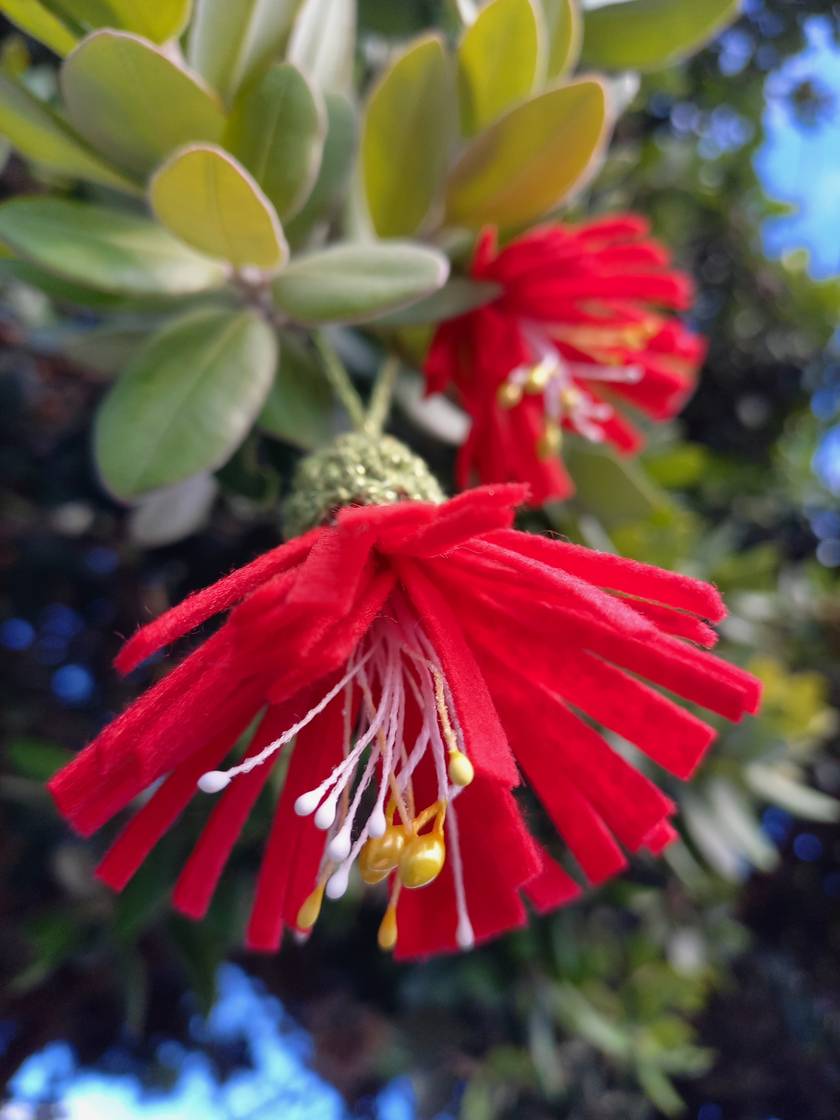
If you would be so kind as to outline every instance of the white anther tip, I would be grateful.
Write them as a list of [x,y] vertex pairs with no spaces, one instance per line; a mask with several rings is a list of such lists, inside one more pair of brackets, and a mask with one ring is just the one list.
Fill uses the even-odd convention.
[[294,808],[297,815],[303,817],[310,815],[316,808],[320,799],[319,791],[315,790],[303,794],[298,797],[295,802]]
[[383,836],[387,830],[387,821],[383,810],[380,806],[376,806],[371,814],[368,823],[368,831],[370,835],[377,838]]
[[469,950],[473,948],[475,943],[474,933],[471,924],[467,918],[459,921],[456,933],[456,941],[460,949],[465,950]]
[[206,794],[215,794],[227,787],[231,780],[230,776],[222,771],[210,771],[203,774],[198,780],[197,784],[199,789]]
[[349,870],[340,867],[330,878],[326,884],[326,893],[329,898],[333,900],[340,899],[345,893],[348,887],[349,881]]
[[327,848],[327,855],[334,863],[342,862],[349,855],[351,848],[351,840],[348,833],[341,831],[330,842]]
[[322,830],[326,830],[330,828],[335,820],[336,810],[336,805],[333,799],[328,799],[319,807],[315,815],[314,822],[317,828]]

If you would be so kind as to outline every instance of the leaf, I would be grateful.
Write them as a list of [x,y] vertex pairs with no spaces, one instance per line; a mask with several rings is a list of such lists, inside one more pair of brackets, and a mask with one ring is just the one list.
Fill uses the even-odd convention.
[[36,0],[0,0],[0,12],[21,30],[48,47],[60,56],[66,55],[76,44],[76,36],[48,7]]
[[746,766],[745,777],[750,789],[764,799],[787,810],[797,816],[804,819],[832,823],[840,820],[840,800],[796,781],[774,768],[757,763]]
[[356,0],[304,0],[293,26],[287,52],[287,60],[297,66],[323,91],[346,93],[352,91],[353,69],[356,39]]
[[182,540],[204,526],[208,520],[218,489],[218,485],[214,476],[207,473],[199,473],[176,485],[159,491],[144,498],[132,512],[129,523],[129,533],[132,541],[144,548],[162,547]]
[[285,228],[288,240],[294,246],[301,244],[319,220],[328,219],[338,207],[351,172],[355,156],[357,131],[355,111],[347,99],[338,94],[327,94],[325,99],[327,123],[326,134],[317,177],[305,203]]
[[55,113],[15,80],[0,72],[0,132],[26,158],[63,174],[133,192],[137,189],[89,149],[84,141]]
[[60,199],[40,198],[17,198],[0,205],[0,239],[28,261],[69,281],[115,293],[161,295],[173,295],[200,291],[220,284],[226,275],[222,266],[194,252],[156,224],[143,217],[104,207]]
[[74,757],[74,752],[53,743],[33,738],[18,738],[8,743],[5,750],[6,760],[13,770],[21,776],[41,782],[45,782]]
[[135,33],[157,43],[163,43],[180,35],[189,20],[191,0],[48,0],[50,8],[88,29],[107,27]]
[[376,232],[382,237],[394,237],[412,234],[420,227],[437,197],[447,163],[453,128],[453,98],[451,69],[441,38],[427,35],[407,47],[384,72],[371,93],[363,119],[361,145],[362,180],[369,213]]
[[541,0],[548,50],[546,76],[550,80],[563,76],[573,70],[581,50],[583,34],[583,25],[576,0]]
[[250,84],[238,97],[229,120],[225,136],[225,146],[250,171],[281,218],[288,218],[298,211],[309,195],[318,174],[327,126],[324,105],[300,71],[288,63],[270,67],[256,82]]
[[608,531],[620,525],[645,521],[669,509],[669,498],[652,483],[635,461],[620,456],[609,447],[570,439],[563,451],[565,461],[576,487],[575,500],[589,512],[595,514]]
[[510,106],[523,99],[531,92],[537,76],[540,47],[537,13],[531,0],[490,0],[464,34],[458,49],[458,82],[462,130],[465,136],[472,136],[494,121]]
[[249,173],[222,149],[207,145],[192,145],[178,152],[156,172],[150,183],[149,194],[152,209],[161,223],[183,241],[211,257],[224,260],[237,267],[251,266],[266,270],[279,268],[289,254],[280,224],[272,205]]
[[771,871],[779,861],[776,848],[767,838],[740,792],[729,782],[718,778],[709,782],[707,787],[709,803],[720,831],[758,870]]
[[197,0],[188,45],[188,62],[220,95],[225,103],[230,103],[241,86],[271,60],[282,56],[300,0]]
[[274,375],[277,351],[274,333],[255,311],[205,310],[181,318],[154,335],[108,394],[96,420],[94,439],[96,460],[107,488],[120,498],[131,498],[217,468],[228,459],[245,436],[260,411]]
[[123,169],[144,178],[172,152],[190,142],[219,142],[224,130],[224,118],[220,104],[191,74],[171,60],[160,48],[132,34],[104,29],[87,37],[66,60],[61,71],[61,86],[70,121],[87,142]]
[[588,64],[609,69],[653,70],[671,64],[697,50],[726,26],[737,14],[740,0],[621,0],[586,12],[584,25],[583,60]]
[[527,224],[559,204],[584,175],[599,147],[605,127],[605,97],[602,85],[594,79],[583,79],[536,96],[513,109],[469,143],[450,174],[446,195],[447,217],[450,223],[476,229],[486,224],[496,224],[504,229]]
[[403,309],[389,313],[376,320],[378,326],[413,326],[439,323],[463,314],[486,304],[498,296],[502,289],[493,283],[475,281],[464,277],[456,276],[450,278],[446,284],[437,291]]
[[299,322],[312,323],[337,322],[358,322],[373,318],[388,310],[410,304],[436,290],[445,283],[449,268],[447,258],[437,251],[407,242],[349,243],[336,246],[295,259],[274,281],[273,290],[276,304]]
[[110,322],[91,329],[75,330],[61,339],[61,352],[72,362],[88,371],[107,377],[114,376],[125,367],[150,333],[150,323],[139,319],[133,323]]
[[299,335],[287,333],[281,336],[282,360],[258,422],[259,427],[269,434],[306,451],[314,449],[327,443],[335,434],[335,416],[333,404],[333,394],[320,362],[310,346]]

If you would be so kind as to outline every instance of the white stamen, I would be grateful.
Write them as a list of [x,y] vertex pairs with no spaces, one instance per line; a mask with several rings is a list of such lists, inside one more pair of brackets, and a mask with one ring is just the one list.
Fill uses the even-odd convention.
[[317,828],[324,831],[328,830],[334,822],[336,816],[338,799],[342,791],[337,787],[330,795],[320,806],[317,811],[314,818],[314,822]]
[[321,799],[322,794],[320,788],[312,790],[299,796],[295,801],[294,808],[296,814],[303,817],[308,816],[315,811]]
[[474,934],[467,907],[464,879],[463,863],[461,855],[457,815],[453,799],[449,806],[446,822],[449,841],[449,848],[452,864],[452,873],[456,899],[457,926],[456,931],[456,941],[461,949],[470,949],[474,944]]
[[215,794],[226,788],[230,781],[229,775],[222,771],[210,771],[203,774],[198,780],[197,784],[199,789],[206,794]]
[[474,933],[468,915],[464,914],[459,918],[456,933],[456,940],[459,947],[463,950],[468,950],[473,948],[475,943]]
[[384,835],[387,829],[387,820],[383,808],[377,804],[372,812],[368,821],[367,828],[370,835],[374,837],[380,837]]
[[325,890],[328,897],[333,900],[337,900],[345,894],[349,884],[349,864],[342,864],[327,881]]
[[351,830],[346,824],[333,838],[329,843],[327,847],[327,856],[333,862],[340,863],[346,859],[350,853],[351,849]]

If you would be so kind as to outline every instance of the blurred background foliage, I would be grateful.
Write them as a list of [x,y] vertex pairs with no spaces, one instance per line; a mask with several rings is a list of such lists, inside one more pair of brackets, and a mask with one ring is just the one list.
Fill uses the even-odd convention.
[[[692,60],[615,85],[614,95],[630,99],[605,165],[573,210],[640,209],[699,282],[696,322],[712,344],[699,389],[679,422],[654,434],[640,462],[629,466],[583,446],[572,450],[578,497],[528,523],[716,581],[733,609],[724,631],[725,652],[763,677],[768,696],[760,718],[724,733],[693,786],[669,791],[681,802],[683,839],[661,864],[639,861],[621,882],[470,956],[400,967],[376,952],[376,916],[359,897],[328,910],[311,941],[267,960],[243,955],[237,947],[271,804],[261,800],[207,921],[197,927],[168,912],[166,892],[199,827],[199,805],[119,899],[91,879],[94,853],[60,826],[40,782],[157,673],[150,665],[120,683],[108,668],[119,639],[143,619],[276,541],[275,506],[300,444],[318,440],[333,422],[327,392],[298,357],[308,402],[297,422],[279,431],[269,406],[253,433],[214,481],[201,474],[163,511],[148,503],[128,511],[103,492],[90,462],[90,416],[127,338],[92,353],[64,349],[67,319],[35,288],[7,278],[0,310],[0,383],[4,520],[2,538],[5,751],[0,778],[0,1065],[9,1100],[0,1116],[60,1116],[81,1071],[128,1078],[159,1115],[290,1116],[392,1116],[596,1120],[644,1120],[685,1111],[700,1120],[835,1120],[840,1110],[840,912],[838,706],[840,702],[840,531],[838,457],[840,279],[813,279],[805,254],[768,258],[762,232],[786,210],[764,190],[755,170],[774,98],[808,131],[837,112],[835,90],[785,69],[805,49],[814,28],[837,48],[840,10],[825,0],[749,0],[739,21]],[[434,0],[361,0],[358,67],[373,67],[392,41],[453,16]],[[48,53],[6,25],[0,68],[50,88],[54,66]],[[418,406],[406,380],[395,422],[446,474],[452,453],[412,427]],[[300,1071],[265,1059],[268,1038],[338,1089],[339,1099]],[[9,156],[0,184],[4,197],[33,187],[27,165]],[[346,358],[362,376],[370,360],[363,343],[344,341]],[[183,1096],[199,1060],[209,1096]],[[224,1095],[250,1072],[251,1098]],[[33,1055],[40,1055],[50,1076],[34,1077]],[[95,322],[93,312],[80,312],[72,326]]]

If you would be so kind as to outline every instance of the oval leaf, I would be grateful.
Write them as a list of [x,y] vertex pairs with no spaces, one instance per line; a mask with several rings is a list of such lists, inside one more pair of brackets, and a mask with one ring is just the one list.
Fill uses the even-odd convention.
[[61,85],[69,116],[75,128],[92,146],[125,169],[144,178],[176,149],[192,141],[219,142],[225,126],[220,103],[189,74],[154,45],[125,32],[99,31],[86,38],[66,60],[61,71]]
[[186,26],[190,14],[191,0],[49,0],[49,5],[70,20],[86,29],[108,27],[133,32],[157,43],[163,43],[179,36]]
[[237,99],[226,130],[225,145],[252,174],[280,216],[285,219],[299,210],[313,187],[319,168],[326,129],[326,114],[321,100],[298,69],[287,63],[273,66],[255,82],[250,84]]
[[340,322],[357,322],[373,318],[386,311],[410,304],[441,287],[446,281],[449,269],[447,258],[437,251],[405,242],[344,244],[302,257],[292,262],[274,281],[273,290],[276,304],[297,321],[309,323]]
[[653,70],[669,64],[696,51],[737,16],[740,0],[623,0],[585,12],[583,58],[591,65],[613,69]]
[[270,203],[248,172],[223,150],[212,146],[193,145],[176,154],[152,177],[149,193],[152,207],[160,222],[183,241],[211,257],[222,259],[237,267],[252,266],[266,270],[275,269],[283,263],[288,253],[280,224]]
[[352,89],[356,34],[356,0],[305,0],[292,28],[286,59],[299,67],[321,90],[346,93]]
[[458,78],[462,131],[467,136],[474,135],[497,118],[514,103],[523,99],[531,92],[537,75],[540,46],[537,14],[531,0],[491,0],[465,32],[458,50]]
[[547,91],[513,109],[468,145],[451,173],[447,191],[447,219],[453,224],[474,228],[493,223],[505,229],[526,224],[558,205],[585,173],[599,146],[605,127],[605,97],[602,85],[594,79],[584,79],[557,89]]
[[60,117],[33,96],[30,92],[7,75],[0,73],[0,133],[26,158],[67,175],[133,192],[137,189],[116,171],[100,160]]
[[351,173],[356,152],[357,124],[354,110],[348,100],[339,94],[327,94],[325,99],[327,123],[326,134],[317,177],[305,203],[286,227],[287,238],[295,246],[300,245],[319,221],[330,218],[338,207]]
[[156,224],[145,218],[100,206],[49,198],[17,198],[0,206],[0,239],[26,260],[65,279],[108,292],[143,295],[171,295],[194,292],[217,286],[225,279],[225,270],[221,265],[195,253]]
[[106,487],[124,500],[176,483],[200,472],[212,470],[226,462],[247,434],[268,393],[276,365],[277,350],[274,332],[255,311],[203,310],[178,320],[153,337],[107,395],[95,424],[95,457]]
[[0,12],[25,33],[42,43],[61,56],[66,55],[76,44],[76,37],[63,22],[38,0],[0,0]]
[[546,76],[550,80],[563,76],[571,71],[576,64],[581,50],[583,34],[582,20],[576,0],[541,0],[547,45]]
[[258,423],[262,430],[303,450],[312,450],[329,442],[336,433],[334,395],[319,360],[309,345],[297,335],[289,333],[281,337],[282,359]]
[[412,44],[390,65],[374,87],[367,105],[362,128],[361,155],[363,183],[369,214],[376,232],[384,238],[413,234],[421,225],[437,196],[448,158],[453,126],[451,68],[442,43],[438,37],[428,36]]
[[226,103],[230,103],[241,86],[271,60],[282,56],[300,0],[197,0],[188,47],[188,63],[217,91]]

